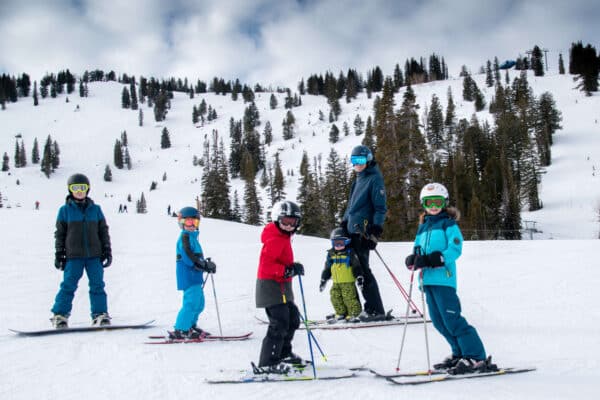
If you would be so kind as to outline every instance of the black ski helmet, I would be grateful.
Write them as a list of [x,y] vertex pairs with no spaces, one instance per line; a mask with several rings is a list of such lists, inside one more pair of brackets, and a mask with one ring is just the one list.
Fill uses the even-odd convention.
[[359,145],[354,147],[351,153],[351,156],[362,156],[366,157],[367,161],[367,163],[371,162],[373,159],[373,154],[371,150],[367,146],[363,145]]
[[345,234],[345,230],[343,228],[339,227],[334,229],[333,229],[330,234],[330,239],[333,240],[338,240],[349,239],[349,237]]
[[297,219],[296,229],[293,231],[296,231],[300,225],[301,221],[302,215],[301,211],[299,207],[295,202],[289,201],[281,201],[276,203],[273,207],[271,211],[271,220],[279,225],[281,219],[285,217],[293,217]]
[[90,182],[86,175],[79,173],[78,173],[71,175],[68,179],[67,184],[67,188],[70,194],[70,188],[69,190],[70,185],[75,184],[87,184],[88,186],[88,192],[86,193],[89,193],[91,187]]

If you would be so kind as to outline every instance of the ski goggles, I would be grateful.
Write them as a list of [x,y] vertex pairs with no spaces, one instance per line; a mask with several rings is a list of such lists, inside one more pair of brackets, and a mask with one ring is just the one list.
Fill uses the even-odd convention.
[[197,228],[199,226],[200,220],[197,218],[189,217],[185,217],[187,218],[183,218],[180,220],[183,226],[188,227],[193,227]]
[[431,197],[427,197],[423,198],[422,203],[423,207],[427,209],[432,208],[444,208],[446,202],[444,197],[438,196],[433,196]]
[[68,187],[70,192],[72,193],[79,192],[87,192],[89,189],[89,185],[84,183],[75,183],[77,184],[72,184]]
[[341,238],[337,239],[333,239],[331,240],[332,244],[332,247],[336,248],[339,247],[345,247],[349,245],[351,241],[351,239],[347,238]]
[[352,155],[350,160],[352,165],[365,165],[367,162],[367,158],[366,156],[358,155]]
[[285,226],[291,227],[295,227],[298,225],[299,219],[295,217],[283,216],[285,217],[280,217],[278,221],[280,225]]

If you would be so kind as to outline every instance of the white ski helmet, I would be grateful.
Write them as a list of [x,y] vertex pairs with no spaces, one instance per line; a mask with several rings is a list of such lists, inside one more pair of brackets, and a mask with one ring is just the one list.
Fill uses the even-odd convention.
[[295,202],[289,201],[280,201],[274,204],[271,211],[271,220],[274,222],[279,223],[283,218],[288,217],[297,218],[296,228],[300,225],[302,215],[301,211],[299,207]]
[[439,183],[429,183],[423,187],[420,193],[420,201],[423,202],[424,197],[439,196],[444,198],[447,202],[449,199],[449,195],[448,191],[445,186]]

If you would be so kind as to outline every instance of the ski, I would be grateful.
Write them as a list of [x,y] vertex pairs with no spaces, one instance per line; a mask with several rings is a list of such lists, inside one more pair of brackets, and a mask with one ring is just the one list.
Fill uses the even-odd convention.
[[417,385],[457,380],[489,377],[529,372],[537,370],[534,368],[502,368],[497,371],[455,375],[446,374],[429,376],[427,375],[420,379],[410,379],[406,380],[399,377],[387,377],[386,379],[390,382],[397,385]]
[[154,340],[146,343],[147,344],[167,344],[190,343],[199,343],[217,341],[241,341],[249,339],[253,332],[249,332],[243,335],[231,336],[223,336],[211,335],[198,338],[194,339],[170,339],[164,335],[159,335],[149,336],[149,338]]
[[377,371],[373,369],[368,369],[368,371],[377,377],[384,378],[392,378],[413,377],[433,375],[442,375],[447,373],[441,370],[424,371],[400,372],[384,373]]
[[[406,319],[403,317],[392,317],[392,319],[381,321],[357,322],[336,321],[326,320],[313,320],[308,322],[309,329],[337,330],[340,329],[352,329],[367,328],[391,326],[398,325],[402,325],[406,322],[409,324],[422,324],[423,322],[422,318],[418,317],[410,317]],[[269,322],[259,317],[254,317],[262,323],[267,324]],[[300,324],[299,329],[304,329],[306,328],[304,324]],[[429,319],[427,322],[431,322]]]
[[78,326],[63,328],[56,328],[40,330],[34,330],[26,331],[22,330],[8,329],[12,332],[20,336],[41,336],[62,334],[71,333],[84,332],[107,331],[126,329],[143,329],[151,327],[154,321],[152,320],[147,322],[139,324],[125,324],[115,325],[93,326]]
[[251,370],[240,370],[227,372],[222,370],[223,376],[214,378],[206,379],[206,382],[212,384],[239,384],[243,383],[274,382],[286,382],[347,379],[358,376],[353,370],[346,368],[322,366],[317,368],[316,379],[313,374],[312,366],[308,365],[304,368],[296,368],[288,374],[256,374]]

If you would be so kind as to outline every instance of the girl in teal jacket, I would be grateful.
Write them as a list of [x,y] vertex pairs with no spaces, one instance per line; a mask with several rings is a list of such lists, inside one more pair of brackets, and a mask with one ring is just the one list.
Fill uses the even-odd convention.
[[475,328],[469,324],[461,314],[460,300],[457,295],[456,262],[462,252],[463,237],[458,225],[459,213],[455,208],[446,207],[449,197],[447,189],[439,183],[427,184],[422,190],[420,197],[425,213],[421,215],[420,222],[414,244],[414,253],[406,258],[406,266],[411,270],[420,269],[421,290],[425,292],[431,320],[434,326],[444,337],[450,345],[453,353],[441,363],[433,365],[435,369],[444,369],[453,374],[459,374],[488,371],[498,369],[491,362],[491,357],[487,358],[483,344]]

